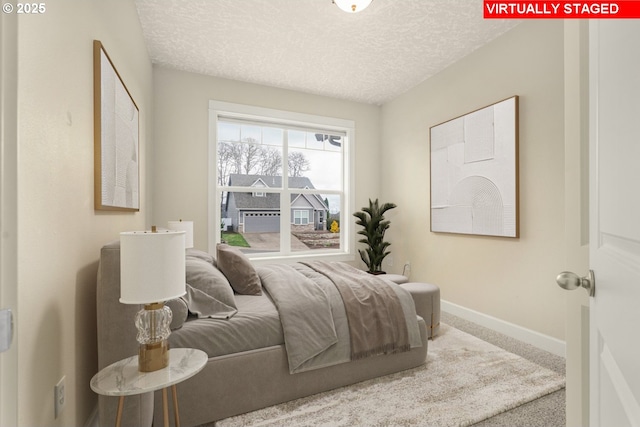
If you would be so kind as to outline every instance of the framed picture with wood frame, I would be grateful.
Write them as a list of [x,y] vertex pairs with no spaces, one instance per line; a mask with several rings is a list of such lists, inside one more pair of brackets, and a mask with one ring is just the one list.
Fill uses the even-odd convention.
[[519,99],[517,95],[437,125],[430,128],[431,217],[431,231],[438,232],[506,237],[519,238],[518,137],[519,128],[518,117]]
[[94,197],[96,210],[125,211],[139,211],[140,198],[139,179],[139,111],[137,106],[100,41],[94,40],[93,49],[94,77]]

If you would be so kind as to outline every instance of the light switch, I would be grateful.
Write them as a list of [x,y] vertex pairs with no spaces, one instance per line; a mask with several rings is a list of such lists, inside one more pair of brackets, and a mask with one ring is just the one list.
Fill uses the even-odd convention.
[[13,331],[13,318],[12,313],[10,309],[4,309],[0,311],[0,353],[7,351],[10,347],[12,341]]

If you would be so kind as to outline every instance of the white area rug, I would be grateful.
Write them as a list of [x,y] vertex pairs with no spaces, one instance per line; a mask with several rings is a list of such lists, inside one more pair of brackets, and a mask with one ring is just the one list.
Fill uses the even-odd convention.
[[285,426],[289,427],[316,426],[468,426],[565,387],[565,377],[561,375],[447,325],[443,324],[436,339],[429,342],[427,364],[421,367],[263,409],[217,422],[215,427],[258,426]]

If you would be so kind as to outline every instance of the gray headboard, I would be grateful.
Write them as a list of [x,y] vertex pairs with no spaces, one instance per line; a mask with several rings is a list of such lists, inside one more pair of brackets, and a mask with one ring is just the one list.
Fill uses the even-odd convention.
[[[136,340],[136,330],[133,319],[142,306],[123,304],[119,302],[120,294],[120,241],[115,241],[102,247],[98,271],[96,296],[97,316],[98,370],[102,369],[107,366],[122,359],[138,354],[138,344]],[[151,426],[153,418],[153,392],[148,394],[125,397],[122,425],[141,426]],[[118,397],[99,396],[99,418],[101,426],[115,425]]]

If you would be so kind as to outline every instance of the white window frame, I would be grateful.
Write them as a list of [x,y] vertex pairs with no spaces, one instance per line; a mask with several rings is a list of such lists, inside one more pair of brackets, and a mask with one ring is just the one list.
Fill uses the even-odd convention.
[[[299,261],[311,259],[318,259],[338,261],[354,261],[355,223],[350,213],[355,211],[354,193],[355,121],[267,108],[210,100],[209,104],[208,207],[208,248],[210,253],[215,253],[216,244],[220,242],[221,205],[217,166],[217,136],[218,122],[220,118],[272,123],[285,126],[292,126],[322,130],[329,134],[336,131],[347,136],[343,152],[343,187],[341,191],[328,191],[321,188],[322,193],[335,193],[341,195],[341,215],[340,248],[326,251],[320,249],[301,252],[291,252],[291,233],[281,232],[280,252],[248,254],[249,259],[257,263],[265,263],[277,261]],[[295,189],[277,190],[265,188],[265,191],[281,193],[281,230],[286,230],[285,223],[289,228],[292,223],[292,206],[285,204],[285,200],[290,200],[290,194],[318,194],[318,189]],[[226,189],[247,192],[247,187]]]

